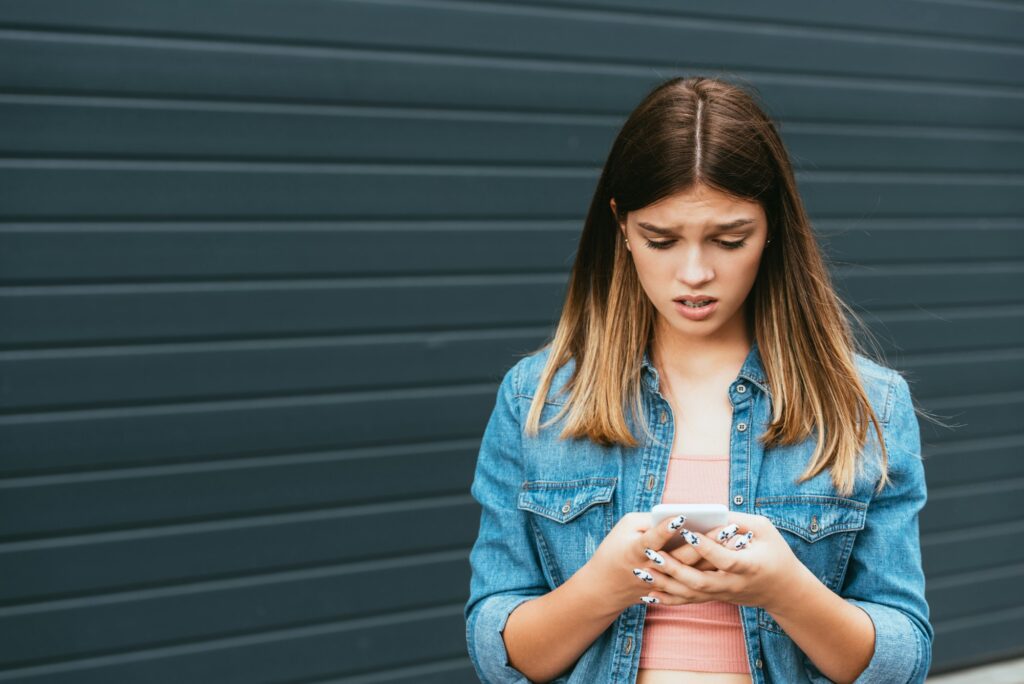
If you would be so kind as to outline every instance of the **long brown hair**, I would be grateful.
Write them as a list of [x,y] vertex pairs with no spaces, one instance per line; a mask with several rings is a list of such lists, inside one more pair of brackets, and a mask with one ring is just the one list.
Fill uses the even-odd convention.
[[[551,348],[527,416],[525,433],[536,436],[544,403],[556,371],[572,358],[576,365],[562,392],[569,394],[564,406],[544,428],[568,413],[560,438],[587,438],[601,445],[638,446],[626,422],[624,397],[649,438],[651,433],[643,415],[641,395],[641,359],[654,333],[656,310],[643,289],[618,227],[629,213],[700,184],[736,197],[760,202],[767,217],[770,248],[766,249],[745,308],[749,330],[753,331],[772,395],[772,418],[760,441],[767,447],[800,443],[816,430],[817,444],[800,483],[830,467],[835,490],[848,497],[861,470],[870,419],[881,450],[879,492],[888,482],[888,456],[881,427],[856,370],[855,352],[871,358],[852,333],[844,311],[871,337],[864,323],[837,295],[799,194],[789,157],[775,126],[751,93],[736,85],[708,77],[676,78],[657,85],[630,114],[614,141],[602,171],[582,231],[560,319],[552,337],[540,349]],[[615,198],[617,217],[608,205]]]

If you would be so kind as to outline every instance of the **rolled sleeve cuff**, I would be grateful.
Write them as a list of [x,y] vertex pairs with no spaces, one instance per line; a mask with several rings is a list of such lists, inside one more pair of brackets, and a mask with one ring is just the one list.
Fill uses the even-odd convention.
[[917,683],[924,682],[927,669],[926,646],[923,642],[924,637],[905,613],[892,607],[876,603],[847,598],[847,602],[858,606],[868,614],[874,625],[875,635],[873,656],[866,669],[854,680],[854,684],[874,684]]
[[467,623],[467,639],[471,658],[481,682],[488,684],[531,684],[529,679],[521,672],[509,664],[508,655],[502,635],[502,632],[511,613],[518,605],[538,597],[533,595],[497,595],[484,600]]

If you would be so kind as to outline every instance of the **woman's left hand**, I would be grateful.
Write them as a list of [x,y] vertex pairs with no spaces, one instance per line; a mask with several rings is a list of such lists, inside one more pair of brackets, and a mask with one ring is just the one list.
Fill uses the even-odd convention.
[[[790,597],[796,595],[812,574],[795,555],[781,534],[767,517],[730,511],[726,525],[703,534],[691,531],[698,541],[697,545],[687,544],[672,552],[658,551],[658,555],[666,562],[660,564],[650,560],[642,566],[652,577],[649,595],[657,598],[660,605],[674,605],[719,601],[741,605],[761,607],[770,611],[774,606],[786,604]],[[674,555],[682,552],[698,554],[714,567],[703,571],[679,560]],[[718,533],[733,523],[739,526],[739,532],[724,544],[716,540]],[[753,532],[753,538],[746,547],[738,550],[731,547],[748,532]]]

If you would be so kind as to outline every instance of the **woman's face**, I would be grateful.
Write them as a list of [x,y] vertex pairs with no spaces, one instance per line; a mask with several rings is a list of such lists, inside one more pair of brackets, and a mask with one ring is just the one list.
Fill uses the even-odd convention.
[[[685,336],[705,337],[736,334],[745,335],[744,303],[754,284],[767,237],[767,217],[759,202],[734,198],[705,186],[698,186],[691,190],[668,197],[656,203],[629,213],[625,225],[620,224],[643,288],[659,313],[659,327],[666,325]],[[694,313],[689,318],[674,299],[686,295],[702,295],[718,300],[709,314]],[[735,224],[721,229],[719,224]],[[614,198],[610,207],[615,211]]]

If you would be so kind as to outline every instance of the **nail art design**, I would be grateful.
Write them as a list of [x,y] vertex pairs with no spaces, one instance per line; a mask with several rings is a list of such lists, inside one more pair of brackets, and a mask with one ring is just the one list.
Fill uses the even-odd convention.
[[658,553],[654,551],[649,548],[645,548],[644,552],[647,557],[654,562],[659,565],[665,565],[665,560]]
[[676,518],[669,522],[668,529],[674,531],[680,528],[685,521],[687,516],[680,514]]
[[660,603],[660,601],[657,597],[651,596],[644,596],[640,598],[646,603],[651,604]]
[[718,533],[717,540],[720,542],[724,542],[732,538],[738,531],[738,524],[733,523]]
[[745,535],[741,535],[739,539],[735,545],[735,549],[739,550],[746,547],[753,537],[753,531],[749,531]]
[[699,544],[699,539],[690,531],[684,528],[681,533],[688,543],[695,546]]
[[632,573],[645,582],[652,583],[654,580],[653,576],[644,570],[639,568],[634,568]]

